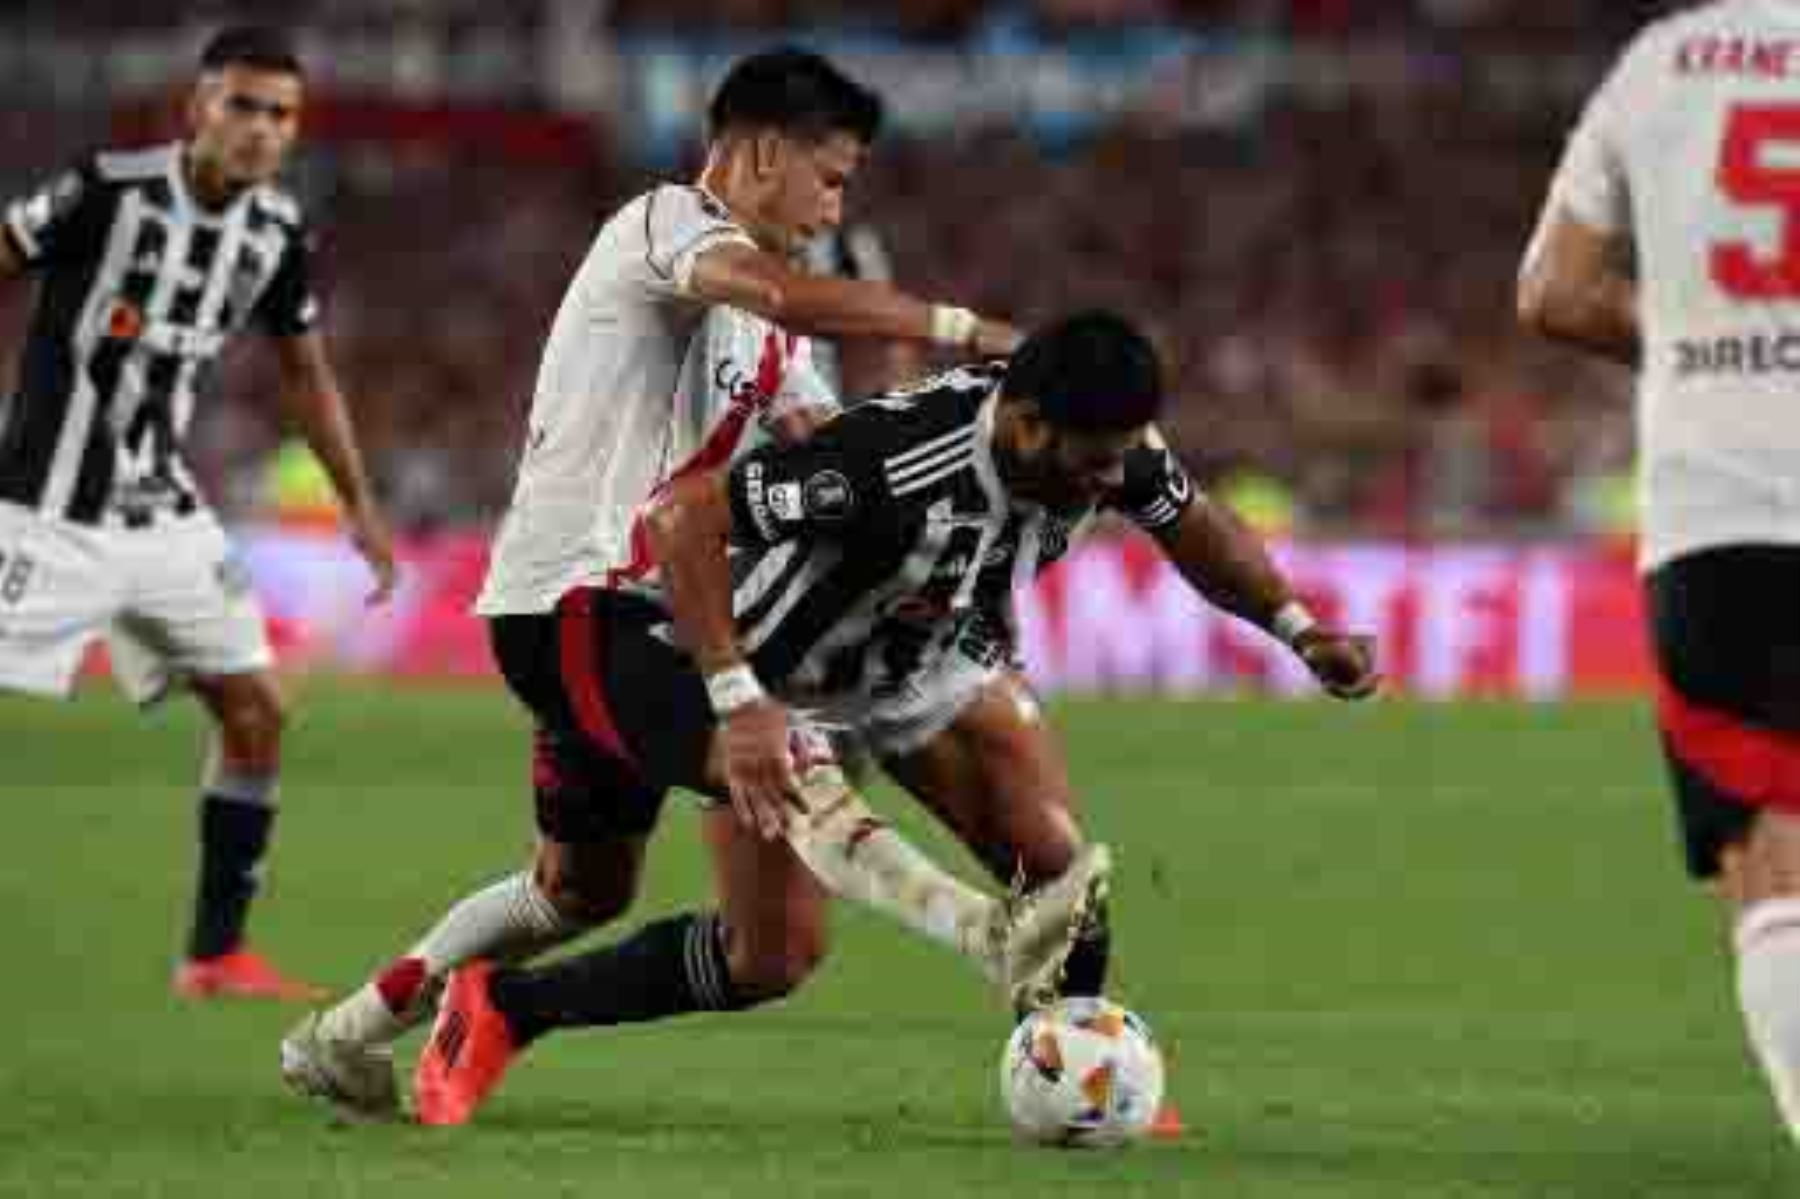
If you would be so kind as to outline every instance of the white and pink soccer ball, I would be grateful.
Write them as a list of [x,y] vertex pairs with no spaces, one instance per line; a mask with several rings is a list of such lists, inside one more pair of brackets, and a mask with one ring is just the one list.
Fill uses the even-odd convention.
[[1117,1147],[1140,1139],[1150,1130],[1160,1108],[1164,1089],[1164,1060],[1148,1027],[1135,1013],[1104,998],[1068,998],[1032,1014],[1015,1029],[1006,1046],[1000,1064],[1000,1089],[1016,1134],[1025,1142],[1070,1147]]

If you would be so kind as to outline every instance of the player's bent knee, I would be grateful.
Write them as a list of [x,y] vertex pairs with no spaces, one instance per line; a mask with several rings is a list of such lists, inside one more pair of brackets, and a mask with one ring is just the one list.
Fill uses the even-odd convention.
[[546,897],[561,917],[569,922],[585,926],[596,926],[608,923],[629,911],[635,898],[635,889],[565,887],[546,892]]
[[608,923],[628,911],[635,900],[637,892],[637,872],[623,871],[609,875],[576,869],[558,855],[540,853],[534,867],[534,876],[537,888],[562,919],[571,923],[590,927]]
[[1084,841],[1076,825],[1064,810],[1059,813],[1064,819],[1008,821],[1013,827],[993,830],[990,837],[971,847],[996,880],[1008,885],[1020,877],[1030,889],[1042,886],[1061,876],[1069,867]]
[[1058,878],[1068,869],[1083,841],[1072,821],[1050,821],[1042,823],[1036,834],[1017,848],[1019,866],[1023,871],[1029,885],[1038,886]]
[[264,765],[273,768],[287,722],[287,706],[271,681],[255,680],[231,687],[219,695],[215,710],[227,756],[239,765]]

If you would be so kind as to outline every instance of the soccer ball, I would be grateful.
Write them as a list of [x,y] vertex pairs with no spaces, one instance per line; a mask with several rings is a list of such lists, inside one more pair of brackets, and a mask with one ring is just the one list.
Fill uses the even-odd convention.
[[1068,998],[1027,1017],[1010,1036],[1000,1062],[1000,1087],[1014,1130],[1020,1139],[1039,1144],[1078,1147],[1115,1147],[1137,1140],[1149,1130],[1161,1105],[1164,1087],[1164,1060],[1148,1027],[1136,1014],[1105,998]]

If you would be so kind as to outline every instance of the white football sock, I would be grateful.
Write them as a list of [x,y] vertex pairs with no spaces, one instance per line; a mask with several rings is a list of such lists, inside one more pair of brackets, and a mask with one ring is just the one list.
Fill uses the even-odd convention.
[[1751,1044],[1761,1064],[1790,1135],[1800,1142],[1800,898],[1778,898],[1757,902],[1743,911],[1735,929],[1738,995]]
[[[320,1032],[327,1037],[365,1043],[389,1043],[430,1015],[436,988],[450,971],[476,957],[518,961],[562,944],[583,931],[584,926],[565,919],[539,889],[529,871],[510,876],[459,901],[411,950],[321,1016]],[[404,986],[414,996],[396,1012],[383,992],[383,983],[398,975],[406,979]]]
[[835,766],[815,766],[804,777],[801,790],[810,811],[790,822],[787,841],[804,863],[833,893],[885,913],[912,930],[973,960],[991,978],[999,967],[996,949],[988,937],[999,910],[999,902],[948,874],[871,811]]

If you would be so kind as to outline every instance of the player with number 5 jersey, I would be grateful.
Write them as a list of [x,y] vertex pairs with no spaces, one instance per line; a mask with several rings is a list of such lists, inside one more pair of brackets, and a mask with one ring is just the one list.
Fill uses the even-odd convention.
[[1725,0],[1652,24],[1630,45],[1589,103],[1568,144],[1520,273],[1520,319],[1544,335],[1637,367],[1643,567],[1659,679],[1658,718],[1691,874],[1714,884],[1732,919],[1739,1001],[1747,1032],[1790,1131],[1800,1138],[1800,1]]

